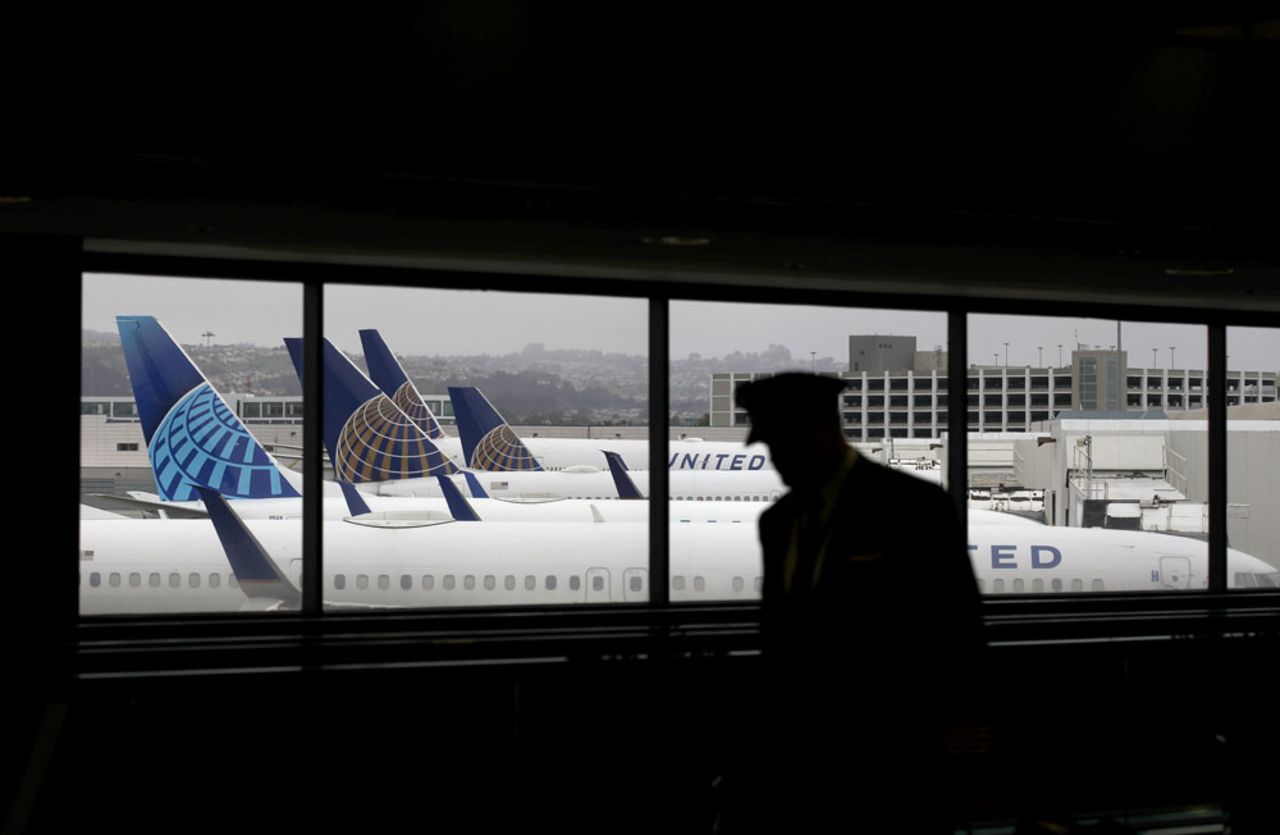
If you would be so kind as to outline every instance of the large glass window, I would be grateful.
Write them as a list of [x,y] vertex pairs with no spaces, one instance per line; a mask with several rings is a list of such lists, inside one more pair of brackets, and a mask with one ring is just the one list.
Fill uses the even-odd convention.
[[[335,608],[643,602],[648,599],[648,299],[333,285],[325,287],[326,409],[316,411],[326,441],[324,603]],[[296,609],[302,573],[301,532],[301,388],[286,338],[301,334],[301,289],[298,284],[94,274],[84,276],[81,436],[83,614]],[[1033,592],[1207,588],[1209,380],[1205,326],[1044,317],[971,315],[967,350],[969,551],[984,590]],[[790,369],[831,374],[847,384],[837,403],[845,435],[864,457],[940,483],[948,455],[945,315],[933,312],[679,301],[670,304],[668,465],[671,576],[663,579],[676,602],[756,599],[760,589],[758,514],[786,492],[763,448],[742,445],[749,427],[734,394],[739,384]],[[1228,586],[1270,589],[1280,560],[1272,516],[1277,411],[1277,329],[1228,329]],[[195,487],[212,483],[262,547],[255,582],[244,584]],[[355,484],[354,499],[335,482]]]
[[1280,399],[1277,395],[1277,382],[1280,377],[1280,329],[1232,327],[1227,329],[1227,369],[1229,382],[1235,382],[1236,395],[1228,385],[1227,462],[1228,499],[1227,514],[1228,555],[1227,578],[1228,588],[1280,588],[1280,515],[1274,511],[1280,504]]
[[[940,438],[946,427],[946,404],[934,406],[946,378],[946,315],[937,312],[676,301],[670,305],[670,375],[672,423],[667,455],[671,463],[670,542],[670,589],[672,602],[688,602],[759,599],[762,585],[742,579],[762,577],[757,519],[787,488],[773,468],[764,445],[743,446],[749,427],[736,408],[714,409],[715,381],[728,378],[740,383],[787,371],[817,372],[844,380],[846,394],[832,399],[832,414],[839,412],[845,436],[864,458],[939,483],[943,458]],[[878,392],[864,397],[851,392]]]
[[[992,592],[1073,590],[1152,591],[1208,588],[1209,484],[1206,423],[1165,395],[1170,381],[1207,376],[1207,330],[1204,326],[1051,317],[974,314],[968,318],[970,373],[991,388],[1019,391],[996,410],[986,409],[968,436],[970,544],[977,571]],[[1049,380],[1058,394],[1050,407],[1026,411],[1023,391],[1031,391],[1032,405],[1048,406]]]
[[[80,611],[84,615],[259,610],[294,607],[301,577],[301,476],[266,451],[280,441],[267,426],[242,424],[234,407],[245,393],[298,396],[301,392],[282,339],[301,329],[302,295],[299,284],[87,273],[83,278],[82,343],[82,398],[117,398],[110,416],[97,409],[82,409],[80,441],[81,570],[129,576],[129,583],[81,586]],[[246,562],[237,569],[197,490],[202,486],[215,489],[267,550],[270,562]],[[234,571],[252,571],[254,583],[201,582],[202,575],[213,577]]]
[[[324,602],[330,609],[375,602],[414,607],[643,602],[648,595],[627,578],[648,576],[648,301],[565,295],[330,285],[325,288],[325,444],[335,479],[355,484],[366,507],[344,506],[341,498],[331,499],[323,538],[325,573],[369,571],[380,578],[363,594],[338,592]],[[428,572],[445,577],[438,588],[392,588],[388,576]],[[454,425],[443,425],[429,403],[452,402]],[[703,379],[700,406],[706,412],[708,380]],[[611,469],[607,454],[617,454],[617,472]]]

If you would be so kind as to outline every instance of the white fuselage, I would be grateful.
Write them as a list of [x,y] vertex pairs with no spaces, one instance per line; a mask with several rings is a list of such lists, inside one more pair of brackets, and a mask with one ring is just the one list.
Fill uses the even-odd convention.
[[[524,435],[520,440],[546,471],[559,471],[573,467],[594,467],[601,470],[609,469],[601,450],[619,453],[631,470],[649,470],[649,445],[647,440],[606,437],[594,438],[543,438]],[[736,442],[686,440],[670,440],[667,446],[666,455],[668,468],[672,470],[725,471],[740,471],[773,470],[773,465],[763,444],[746,445]],[[445,456],[458,466],[466,466],[460,437],[439,437],[432,440]],[[608,427],[598,427],[593,430],[608,435]]]
[[[411,607],[555,604],[642,601],[648,597],[648,529],[645,523],[626,522],[586,525],[445,522],[422,527],[382,530],[345,522],[325,522],[323,600],[332,605]],[[988,519],[970,526],[970,558],[985,593],[1206,589],[1207,547],[1197,540],[1152,533],[1050,527]],[[211,523],[205,520],[120,521],[81,521],[80,598],[82,614],[234,611],[246,607],[247,597],[233,584],[229,564]],[[671,597],[678,602],[758,599],[762,562],[754,523],[676,523],[671,524]],[[301,571],[301,528],[296,522],[254,521],[246,523],[283,574],[298,585]],[[1228,586],[1277,585],[1275,568],[1233,549],[1228,554]]]
[[[474,473],[482,488],[493,498],[563,498],[601,500],[619,498],[614,478],[609,472],[522,472]],[[687,498],[696,500],[767,501],[778,498],[785,489],[775,470],[732,472],[710,470],[704,471],[672,471],[669,476],[669,491],[672,498]],[[440,497],[440,487],[435,478],[398,480],[359,484],[360,491],[381,496]],[[630,471],[628,475],[643,495],[648,495],[649,471]],[[459,476],[453,478],[465,495],[472,495],[464,480]]]

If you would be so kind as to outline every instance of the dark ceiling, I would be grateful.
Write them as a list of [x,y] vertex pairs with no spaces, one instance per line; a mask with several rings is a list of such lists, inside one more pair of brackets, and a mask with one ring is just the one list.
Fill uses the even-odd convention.
[[982,18],[915,8],[906,11],[806,12],[801,4],[772,4],[754,13],[741,4],[709,12],[659,4],[547,4],[501,1],[397,4],[381,12],[365,6],[310,7],[304,12],[228,11],[219,6],[161,13],[106,10],[9,28],[34,35],[17,46],[24,58],[0,192],[48,199],[72,195],[151,199],[280,201],[391,212],[508,213],[527,207],[625,214],[636,206],[660,206],[700,217],[771,212],[805,226],[853,213],[956,212],[1202,230],[1265,248],[1275,216],[1275,109],[1280,49],[1275,23],[1217,8],[1214,14],[1119,11],[1056,17],[1043,13]]

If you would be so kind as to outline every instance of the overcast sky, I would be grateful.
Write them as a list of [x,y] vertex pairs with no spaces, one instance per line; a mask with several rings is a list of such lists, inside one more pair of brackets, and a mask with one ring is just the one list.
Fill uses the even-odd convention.
[[[326,289],[325,332],[344,350],[360,352],[357,330],[376,326],[397,354],[500,354],[522,350],[529,342],[542,342],[548,348],[578,348],[644,354],[647,350],[647,301],[634,299],[404,288],[375,288],[333,285]],[[116,314],[154,314],[181,343],[203,343],[202,333],[212,330],[214,344],[248,342],[265,346],[281,346],[280,337],[301,334],[301,284],[110,275],[85,275],[83,327],[115,333]],[[671,309],[671,356],[681,359],[694,352],[709,356],[762,351],[772,344],[785,344],[802,367],[812,352],[846,363],[849,334],[916,335],[919,351],[946,344],[946,317],[943,313],[736,303],[673,302]],[[983,315],[970,317],[969,362],[1003,364],[1007,341],[1009,365],[1037,364],[1039,345],[1046,363],[1057,364],[1059,343],[1066,363],[1074,342],[1109,347],[1117,341],[1115,320]],[[1169,367],[1171,345],[1179,368],[1204,368],[1206,330],[1201,326],[1124,323],[1122,339],[1132,367],[1150,367],[1155,347],[1157,367]],[[1280,370],[1280,329],[1232,328],[1228,332],[1231,369]]]

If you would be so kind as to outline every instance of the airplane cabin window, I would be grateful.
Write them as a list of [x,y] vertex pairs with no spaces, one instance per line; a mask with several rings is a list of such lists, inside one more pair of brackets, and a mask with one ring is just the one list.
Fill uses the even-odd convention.
[[422,588],[426,591],[430,591],[434,589],[434,575],[428,575],[422,575]]
[[176,589],[180,587],[181,583],[180,573],[174,572],[169,574],[168,582],[169,587]]
[[732,577],[732,588],[735,593],[741,593],[744,589],[744,582],[743,578],[739,576]]
[[405,574],[400,575],[400,589],[403,591],[408,591],[412,589],[413,583],[413,579],[411,575]]
[[642,577],[637,575],[629,578],[629,588],[631,592],[643,592],[643,581]]
[[467,574],[463,578],[463,588],[468,591],[476,589],[476,580],[474,575]]
[[1039,578],[1035,578],[1032,582],[1032,592],[1044,592],[1044,583],[1043,579]]
[[1015,578],[1012,583],[1012,589],[1014,593],[1025,592],[1025,580],[1022,578]]
[[579,575],[574,574],[569,576],[569,582],[570,590],[575,592],[581,590],[581,579]]
[[1101,579],[1092,579],[1091,590],[1096,592],[1105,590],[1104,585],[1104,581]]
[[998,594],[1005,592],[1005,580],[1002,578],[998,578],[993,581],[993,593]]
[[504,586],[505,590],[510,591],[514,590],[516,587],[516,577],[513,575],[505,575],[504,580]]
[[90,586],[95,588],[101,586],[101,575],[97,572],[91,572],[89,582]]
[[685,591],[685,577],[682,575],[676,575],[672,577],[672,586],[675,591]]
[[1061,578],[1054,578],[1051,583],[1052,591],[1057,592],[1063,592],[1063,582]]
[[369,587],[369,579],[367,575],[363,574],[359,574],[356,578],[356,585],[358,590],[363,591],[367,590]]
[[121,583],[121,575],[117,572],[111,572],[109,576],[109,586],[113,588],[119,587]]
[[701,576],[695,576],[693,579],[693,588],[695,592],[704,592],[706,589],[706,585],[705,578]]
[[346,586],[346,580],[345,575],[341,573],[338,573],[333,576],[333,586],[335,590],[344,590]]
[[199,588],[201,584],[201,575],[195,572],[191,572],[188,577],[188,585],[192,588]]
[[557,586],[557,579],[555,575],[547,575],[545,579],[545,586],[547,590],[555,590]]
[[161,575],[157,572],[151,572],[148,576],[148,585],[153,588],[158,588],[161,584]]
[[491,591],[496,588],[496,577],[493,575],[485,575],[483,581],[483,586],[485,590]]
[[531,591],[536,588],[536,578],[532,575],[526,575],[524,578],[524,589]]
[[442,585],[444,590],[451,591],[455,589],[456,585],[456,579],[455,575],[450,574],[444,576]]
[[219,573],[213,572],[215,573],[210,573],[208,580],[208,585],[212,588],[219,588],[221,585],[221,577]]
[[378,590],[383,591],[389,590],[390,584],[390,575],[382,574],[377,576],[377,586]]
[[604,578],[600,576],[594,576],[592,579],[592,590],[595,592],[603,592],[605,588]]
[[141,574],[137,572],[130,572],[128,579],[129,586],[135,588],[141,586]]
[[1083,581],[1078,578],[1071,580],[1071,592],[1082,592],[1084,587],[1083,586]]

